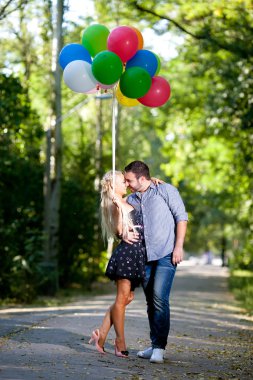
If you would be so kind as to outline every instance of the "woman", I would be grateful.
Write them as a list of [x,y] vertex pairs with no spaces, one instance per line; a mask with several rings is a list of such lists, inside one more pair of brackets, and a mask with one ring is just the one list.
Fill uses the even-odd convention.
[[128,244],[123,239],[113,252],[106,269],[106,276],[115,281],[117,286],[117,292],[115,301],[106,313],[104,319],[100,328],[93,331],[89,343],[95,342],[96,349],[101,353],[105,354],[104,345],[108,332],[113,324],[116,333],[115,346],[115,355],[121,357],[128,357],[125,340],[124,331],[125,312],[126,306],[134,299],[134,289],[141,283],[145,276],[145,267],[146,255],[141,216],[123,197],[127,191],[126,183],[123,174],[117,170],[115,173],[115,189],[113,194],[113,173],[111,171],[105,174],[101,182],[101,214],[102,232],[105,239],[118,237],[127,239],[129,231],[134,231],[138,240],[135,244]]

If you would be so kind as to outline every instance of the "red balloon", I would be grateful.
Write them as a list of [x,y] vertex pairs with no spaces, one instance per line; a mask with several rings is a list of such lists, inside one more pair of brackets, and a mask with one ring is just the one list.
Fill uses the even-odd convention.
[[138,99],[139,102],[144,105],[150,107],[157,107],[161,106],[166,103],[170,96],[171,92],[170,86],[166,79],[163,79],[165,78],[158,76],[156,76],[152,78],[152,82],[150,90],[143,97],[139,98]]
[[132,28],[125,26],[119,26],[112,30],[108,37],[107,42],[107,46],[108,50],[117,54],[123,62],[126,62],[133,57],[136,53],[138,49],[138,38],[136,32]]

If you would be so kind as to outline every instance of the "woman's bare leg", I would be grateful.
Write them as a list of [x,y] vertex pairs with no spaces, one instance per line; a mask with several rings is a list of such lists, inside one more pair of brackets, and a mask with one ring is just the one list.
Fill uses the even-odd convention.
[[[112,309],[114,305],[113,303],[108,309],[105,315],[102,323],[100,327],[99,326],[100,337],[99,342],[98,342],[100,347],[103,347],[108,334],[110,329],[113,324],[112,313]],[[134,292],[132,291],[130,291],[128,297],[126,301],[126,307],[134,298]],[[129,280],[125,280],[123,281],[127,281]]]
[[112,306],[110,306],[105,315],[101,325],[99,328],[100,336],[99,342],[98,342],[101,347],[103,347],[108,334],[111,327],[113,323],[112,320],[111,316],[111,312]]
[[125,351],[126,349],[124,330],[125,314],[125,310],[127,305],[131,299],[131,282],[126,279],[118,279],[117,282],[117,294],[115,302],[111,309],[111,316],[115,331],[116,335],[116,343],[118,351]]
[[134,291],[130,291],[130,294],[128,300],[127,305],[132,302],[132,301],[134,298]]

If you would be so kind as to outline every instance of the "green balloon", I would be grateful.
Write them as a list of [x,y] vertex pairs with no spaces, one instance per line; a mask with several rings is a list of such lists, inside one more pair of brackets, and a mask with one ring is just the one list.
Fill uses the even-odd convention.
[[93,57],[100,52],[107,49],[107,39],[109,35],[110,31],[109,30],[106,26],[98,24],[94,24],[85,29],[82,34],[82,44],[89,52],[92,57]]
[[142,68],[136,66],[128,69],[124,72],[120,79],[120,89],[123,94],[124,95],[129,98],[133,98],[136,99],[141,97],[145,95],[149,90],[151,86],[152,80],[148,72]]
[[101,83],[105,85],[109,85],[113,84],[119,80],[121,75],[123,71],[123,65],[121,60],[118,55],[112,52],[108,51],[103,51],[98,53],[93,60],[92,65],[92,72],[95,78]]
[[155,57],[156,55],[158,65],[157,68],[156,73],[155,71],[155,76],[157,76],[157,75],[160,71],[161,66],[161,62],[159,56],[158,55],[154,53]]

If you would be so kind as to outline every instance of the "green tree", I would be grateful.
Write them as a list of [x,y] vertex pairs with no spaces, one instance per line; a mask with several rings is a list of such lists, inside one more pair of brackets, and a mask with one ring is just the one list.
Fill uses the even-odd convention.
[[253,216],[252,209],[252,177],[252,95],[252,52],[253,22],[250,1],[234,1],[227,3],[223,1],[199,2],[172,1],[166,4],[162,1],[133,1],[133,5],[140,13],[160,34],[169,30],[184,36],[184,42],[179,51],[179,56],[171,65],[171,80],[173,92],[172,104],[174,115],[170,114],[164,138],[168,140],[164,147],[164,153],[170,157],[170,163],[163,166],[166,174],[171,176],[173,182],[184,185],[186,197],[190,195],[189,190],[201,196],[204,215],[199,214],[199,196],[193,196],[190,209],[199,241],[206,241],[204,231],[208,232],[213,225],[211,237],[218,234],[223,246],[224,237],[228,238],[238,265],[245,266],[252,265],[253,254],[252,247]]
[[42,131],[37,114],[31,109],[27,92],[21,85],[18,79],[12,76],[9,77],[1,74],[0,79],[1,90],[0,95],[0,116],[1,120],[0,145],[1,164],[0,169],[0,202],[1,206],[0,217],[0,291],[2,297],[9,297],[27,301],[35,295],[41,279],[38,264],[41,259],[42,249],[42,220],[43,198],[42,188],[43,178],[43,168],[40,162],[39,154],[42,135]]

